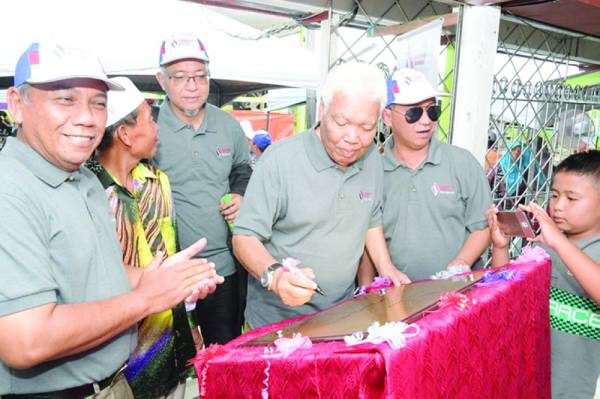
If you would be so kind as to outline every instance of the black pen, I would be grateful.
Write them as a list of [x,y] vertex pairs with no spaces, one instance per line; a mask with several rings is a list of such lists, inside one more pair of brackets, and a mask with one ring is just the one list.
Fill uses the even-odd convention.
[[317,285],[315,289],[315,291],[319,294],[323,296],[325,296],[325,292],[320,288],[318,284]]

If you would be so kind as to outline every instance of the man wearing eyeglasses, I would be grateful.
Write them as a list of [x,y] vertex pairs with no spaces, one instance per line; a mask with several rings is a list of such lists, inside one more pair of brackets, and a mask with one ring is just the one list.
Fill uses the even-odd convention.
[[[207,102],[209,91],[209,58],[203,43],[192,35],[175,35],[166,39],[161,45],[159,58],[160,70],[155,76],[168,98],[161,107],[158,118],[160,144],[153,163],[169,176],[177,215],[177,229],[180,246],[184,247],[202,237],[208,238],[208,244],[202,255],[215,264],[218,273],[226,278],[212,295],[197,303],[194,315],[201,328],[206,345],[227,342],[240,334],[245,296],[245,274],[238,273],[229,245],[230,237],[227,222],[232,223],[237,216],[251,172],[248,143],[240,125],[232,116]],[[220,199],[226,194],[231,194],[232,200],[223,205]]]
[[434,136],[441,111],[436,102],[437,92],[423,74],[411,69],[398,69],[387,80],[388,97],[387,106],[383,113],[383,120],[392,130],[393,136],[386,144],[384,151],[384,205],[383,220],[385,236],[393,264],[408,275],[412,280],[426,278],[445,268],[451,269],[466,269],[475,264],[490,241],[485,211],[491,204],[491,194],[482,167],[471,154],[460,148],[440,142]]

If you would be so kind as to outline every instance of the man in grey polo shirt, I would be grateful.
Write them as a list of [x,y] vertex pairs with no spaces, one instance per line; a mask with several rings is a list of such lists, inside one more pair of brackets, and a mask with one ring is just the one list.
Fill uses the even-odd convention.
[[[232,116],[207,102],[209,91],[209,60],[206,50],[198,38],[188,35],[175,35],[162,42],[160,53],[160,71],[155,76],[168,97],[161,107],[158,119],[160,144],[154,163],[169,176],[177,215],[177,226],[179,241],[183,247],[201,237],[207,237],[208,243],[203,255],[216,264],[218,273],[225,276],[225,282],[211,295],[197,304],[195,314],[206,344],[227,342],[241,333],[243,303],[245,299],[246,273],[237,272],[236,263],[231,253],[229,224],[236,219],[251,172],[249,150],[246,138],[239,124]],[[228,193],[231,200],[225,203],[220,199]]]
[[119,370],[136,344],[136,323],[150,314],[169,309],[187,298],[192,301],[215,290],[215,267],[205,260],[188,260],[204,247],[199,243],[163,261],[162,253],[145,269],[125,268],[106,196],[95,176],[81,165],[88,158],[101,139],[106,119],[106,89],[123,89],[107,79],[98,60],[79,50],[47,42],[31,44],[18,61],[15,73],[15,86],[7,90],[9,108],[18,127],[17,138],[9,138],[0,155],[0,208],[0,253],[2,276],[0,280],[0,395],[3,399],[39,397],[48,398],[80,398],[92,395],[125,398],[132,397],[130,389]]
[[383,158],[384,170],[384,194],[383,221],[386,240],[393,263],[414,280],[426,278],[445,268],[467,268],[475,264],[490,242],[489,231],[485,213],[492,201],[486,177],[481,166],[470,153],[460,148],[440,142],[433,137],[441,109],[436,104],[437,93],[422,73],[409,69],[399,69],[388,78],[388,97],[387,106],[383,113],[383,120],[392,130],[393,136],[386,144]]
[[[409,280],[392,265],[385,246],[381,221],[381,208],[383,175],[380,156],[373,144],[379,116],[385,104],[385,87],[382,74],[375,67],[363,64],[351,63],[336,67],[331,71],[323,88],[319,111],[321,123],[315,128],[274,144],[261,157],[252,176],[240,214],[236,220],[233,242],[235,254],[254,278],[249,278],[246,319],[251,328],[323,309],[351,296],[354,289],[358,263],[365,246],[373,258],[380,274],[390,278],[398,285]],[[282,258],[291,257],[302,262],[300,270],[281,267]],[[325,295],[314,295],[318,284]]]

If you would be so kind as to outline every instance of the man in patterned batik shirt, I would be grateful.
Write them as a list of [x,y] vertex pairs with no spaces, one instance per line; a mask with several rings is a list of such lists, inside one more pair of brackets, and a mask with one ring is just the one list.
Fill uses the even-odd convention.
[[[140,92],[128,78],[121,77],[113,79],[126,89],[121,92],[111,92],[108,97],[108,115],[106,132],[98,148],[96,160],[87,165],[96,173],[106,191],[117,226],[117,233],[123,252],[124,264],[135,267],[146,267],[158,250],[170,255],[177,251],[174,214],[169,180],[164,172],[141,161],[154,156],[158,145],[157,126],[152,117],[151,110]],[[170,398],[183,398],[185,391],[185,377],[192,374],[185,363],[196,354],[192,331],[199,346],[201,340],[197,328],[189,326],[184,305],[180,304],[175,308],[151,315],[142,321],[138,330],[138,346],[129,359],[125,374],[136,398],[154,398],[166,395]]]

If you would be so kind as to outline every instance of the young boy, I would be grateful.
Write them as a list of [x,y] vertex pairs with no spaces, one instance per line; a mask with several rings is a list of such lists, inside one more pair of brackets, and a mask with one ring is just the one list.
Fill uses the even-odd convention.
[[[552,186],[552,193],[549,205],[549,214],[537,204],[520,205],[520,209],[531,213],[539,223],[541,232],[533,241],[542,246],[552,257],[552,285],[550,298],[552,373],[552,397],[593,398],[600,369],[600,283],[600,151],[589,151],[569,156],[555,170]],[[509,240],[498,228],[496,209],[492,207],[486,213],[491,231],[493,247],[492,254],[492,266],[500,266],[509,262],[508,250]]]

